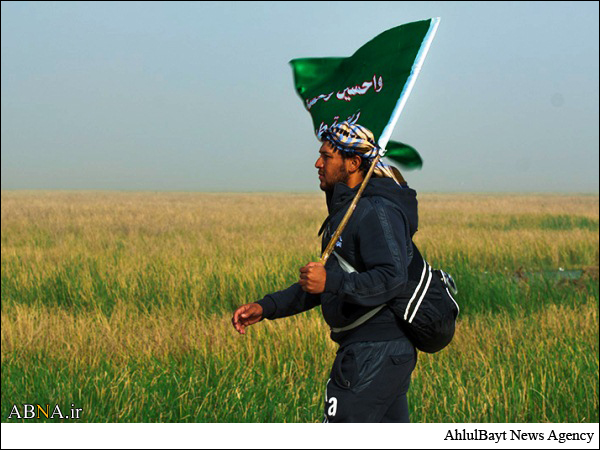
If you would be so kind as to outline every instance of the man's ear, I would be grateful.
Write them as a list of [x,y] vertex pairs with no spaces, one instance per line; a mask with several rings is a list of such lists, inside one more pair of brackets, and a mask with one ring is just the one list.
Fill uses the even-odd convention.
[[350,173],[353,173],[358,171],[360,167],[362,160],[360,156],[356,155],[352,156],[354,157],[347,159],[349,160],[349,164],[347,168]]

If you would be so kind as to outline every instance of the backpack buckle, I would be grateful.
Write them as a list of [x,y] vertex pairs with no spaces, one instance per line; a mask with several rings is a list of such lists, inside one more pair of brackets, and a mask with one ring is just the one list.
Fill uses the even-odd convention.
[[458,291],[456,284],[454,280],[451,275],[442,270],[438,270],[441,275],[443,281],[446,286],[454,296],[457,295]]

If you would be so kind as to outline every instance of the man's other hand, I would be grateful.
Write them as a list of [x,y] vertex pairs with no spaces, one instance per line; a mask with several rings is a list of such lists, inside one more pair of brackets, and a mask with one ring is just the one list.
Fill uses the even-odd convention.
[[324,292],[326,279],[326,271],[322,263],[318,262],[311,262],[300,269],[300,276],[299,283],[304,291],[313,294],[319,294]]
[[258,303],[251,303],[242,306],[237,309],[234,313],[232,320],[233,327],[241,334],[246,334],[245,327],[252,325],[258,322],[262,319],[263,309]]

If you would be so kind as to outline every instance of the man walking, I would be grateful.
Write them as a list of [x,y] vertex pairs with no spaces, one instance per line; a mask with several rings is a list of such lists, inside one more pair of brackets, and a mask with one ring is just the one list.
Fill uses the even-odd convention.
[[[324,422],[409,422],[409,416],[406,396],[417,357],[416,350],[405,334],[400,321],[386,304],[406,291],[407,282],[420,274],[409,267],[412,260],[420,260],[421,256],[412,244],[412,236],[417,230],[418,221],[416,192],[408,187],[398,170],[389,166],[378,164],[362,195],[350,220],[335,245],[333,254],[326,264],[311,262],[300,269],[299,281],[288,288],[265,296],[262,300],[239,307],[233,315],[232,324],[243,335],[246,327],[265,319],[273,320],[297,314],[321,304],[323,317],[331,329],[331,338],[340,345],[327,383],[324,413]],[[371,132],[358,124],[343,122],[332,126],[321,135],[322,144],[315,166],[318,170],[321,190],[325,192],[329,215],[321,228],[322,248],[326,247],[358,189],[379,149]]]

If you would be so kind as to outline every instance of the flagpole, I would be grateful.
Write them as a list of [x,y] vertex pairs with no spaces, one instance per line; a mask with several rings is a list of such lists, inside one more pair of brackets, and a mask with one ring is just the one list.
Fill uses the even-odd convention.
[[430,27],[424,38],[411,69],[411,72],[404,86],[397,103],[392,113],[390,120],[382,132],[378,140],[378,145],[382,148],[386,148],[389,139],[409,96],[411,93],[417,78],[420,73],[422,67],[438,28],[441,18],[437,17],[431,19]]
[[359,200],[367,184],[373,173],[376,166],[380,160],[381,156],[379,153],[372,162],[370,167],[358,191],[331,239],[328,244],[320,259],[321,264],[325,265],[333,250],[335,245],[349,220],[354,211]]
[[[416,81],[435,35],[441,18],[437,17],[431,19],[429,28],[422,42],[412,67],[410,75],[402,91],[393,111],[390,119],[381,134],[378,140],[378,147],[385,149],[400,115]],[[354,211],[359,200],[381,157],[386,152],[380,152],[373,161],[356,195],[331,239],[321,257],[320,262],[324,265],[333,251],[335,245]]]

